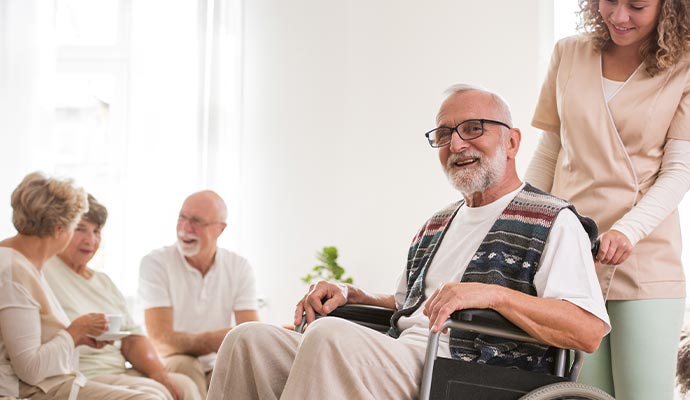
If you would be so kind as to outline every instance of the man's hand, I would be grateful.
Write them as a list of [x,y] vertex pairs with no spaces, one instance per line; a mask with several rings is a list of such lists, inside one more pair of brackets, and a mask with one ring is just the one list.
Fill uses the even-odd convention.
[[223,328],[217,330],[204,332],[199,334],[202,348],[202,354],[206,354],[211,353],[218,352],[221,345],[225,337],[232,328]]
[[472,308],[486,309],[493,307],[502,287],[495,285],[490,285],[479,283],[445,283],[435,291],[426,303],[423,313],[429,317],[429,326],[431,331],[435,333],[438,332],[442,325],[450,316],[454,311]]
[[184,400],[184,394],[176,384],[172,380],[167,372],[162,369],[152,374],[148,377],[160,383],[167,388],[174,400]]
[[625,261],[631,254],[633,246],[626,236],[621,232],[614,230],[609,230],[600,236],[601,243],[596,258],[601,264],[617,265]]
[[308,293],[297,303],[294,318],[294,324],[299,325],[302,321],[302,316],[304,312],[308,323],[313,322],[317,313],[324,316],[338,307],[347,303],[349,287],[345,284],[323,281],[321,281],[316,284],[312,284]]

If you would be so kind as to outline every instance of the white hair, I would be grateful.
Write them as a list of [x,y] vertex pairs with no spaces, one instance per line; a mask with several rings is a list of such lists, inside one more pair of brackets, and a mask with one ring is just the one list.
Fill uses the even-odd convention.
[[454,84],[443,92],[447,95],[446,99],[454,95],[470,91],[477,91],[485,93],[491,96],[493,99],[497,109],[504,119],[503,122],[512,127],[513,126],[512,119],[512,114],[509,106],[503,97],[498,94],[478,85],[464,84]]

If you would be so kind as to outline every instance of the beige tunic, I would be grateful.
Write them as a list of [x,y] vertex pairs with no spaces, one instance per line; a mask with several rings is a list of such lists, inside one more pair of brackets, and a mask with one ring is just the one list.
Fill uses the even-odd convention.
[[[690,60],[684,60],[668,70],[651,77],[641,65],[607,104],[603,92],[600,52],[596,52],[585,35],[563,39],[556,44],[547,76],[543,86],[532,123],[536,128],[560,134],[562,147],[557,160],[552,193],[574,203],[580,213],[595,219],[601,233],[606,231],[638,202],[655,181],[660,169],[664,144],[668,138],[690,140]],[[681,263],[681,244],[678,211],[674,210],[649,236],[638,242],[628,260],[618,266],[608,293],[608,300],[667,298],[681,298],[685,296],[684,276]],[[597,264],[597,270],[602,286],[607,285],[613,267]]]
[[[75,377],[77,372],[78,358],[72,339],[64,330],[70,321],[60,307],[42,276],[22,254],[13,249],[5,247],[0,247],[0,309],[11,308],[25,309],[40,314],[41,344],[56,341],[61,345],[53,348],[52,353],[45,353],[45,358],[41,360],[42,374],[53,374],[42,379],[35,386],[46,392],[58,385]],[[0,332],[0,396],[6,395],[19,396],[20,380],[16,374],[5,345],[9,341],[16,339],[12,337],[3,337]]]

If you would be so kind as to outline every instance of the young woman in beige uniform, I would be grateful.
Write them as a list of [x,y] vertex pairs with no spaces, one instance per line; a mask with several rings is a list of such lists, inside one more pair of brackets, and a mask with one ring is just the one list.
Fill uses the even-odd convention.
[[601,387],[620,399],[673,399],[675,359],[684,310],[685,282],[681,261],[680,227],[677,206],[690,186],[690,7],[687,1],[667,0],[580,0],[582,25],[588,33],[559,41],[556,45],[532,123],[544,132],[525,179],[536,186],[574,203],[579,212],[595,219],[601,232],[601,245],[598,255],[597,270],[607,301],[612,330],[597,352],[587,358],[580,380]]

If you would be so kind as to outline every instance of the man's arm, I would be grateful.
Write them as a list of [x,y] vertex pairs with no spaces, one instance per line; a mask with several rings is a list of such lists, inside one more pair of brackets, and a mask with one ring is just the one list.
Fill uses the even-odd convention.
[[396,309],[396,307],[394,295],[390,294],[374,294],[352,285],[348,285],[348,294],[347,303],[354,304],[372,305],[392,309]]
[[608,328],[605,322],[592,314],[565,300],[536,297],[497,285],[477,283],[446,283],[434,292],[426,304],[424,312],[429,318],[432,332],[437,332],[453,311],[471,308],[493,309],[535,338],[555,347],[578,349],[590,353],[597,349]]
[[173,313],[171,307],[157,307],[145,309],[145,320],[147,331],[157,350],[164,356],[168,356],[174,354],[187,354],[195,356],[199,356],[215,352],[217,352],[225,336],[231,328],[227,328],[216,330],[197,333],[192,333],[173,331]]
[[311,285],[308,293],[297,303],[294,318],[294,324],[299,325],[302,321],[303,312],[309,324],[314,320],[317,313],[323,316],[327,315],[332,311],[338,307],[348,303],[378,306],[387,308],[396,309],[394,295],[384,294],[373,294],[365,291],[353,285],[333,282],[321,281],[314,285]]
[[589,352],[596,350],[602,338],[609,330],[608,320],[599,284],[595,272],[589,239],[576,216],[569,209],[563,209],[555,220],[544,248],[539,268],[533,280],[538,296],[532,296],[500,286],[477,283],[446,283],[429,298],[424,310],[425,314],[430,317],[430,326],[435,332],[454,310],[470,308],[492,308],[534,337],[551,345],[566,348],[573,348]]
[[608,333],[608,327],[606,323],[591,313],[566,300],[543,298],[531,296],[515,291],[503,288],[506,291],[514,292],[507,295],[496,309],[500,313],[534,337],[546,343],[558,347],[576,349],[591,353],[597,350],[602,339]]
[[246,322],[253,321],[258,321],[259,319],[258,312],[255,310],[238,310],[234,312],[235,320],[236,325]]
[[179,400],[183,399],[183,394],[169,376],[161,362],[153,345],[146,336],[138,335],[131,335],[122,339],[121,352],[127,361],[131,363],[134,368],[146,376],[157,381],[166,387],[171,394],[174,400]]

